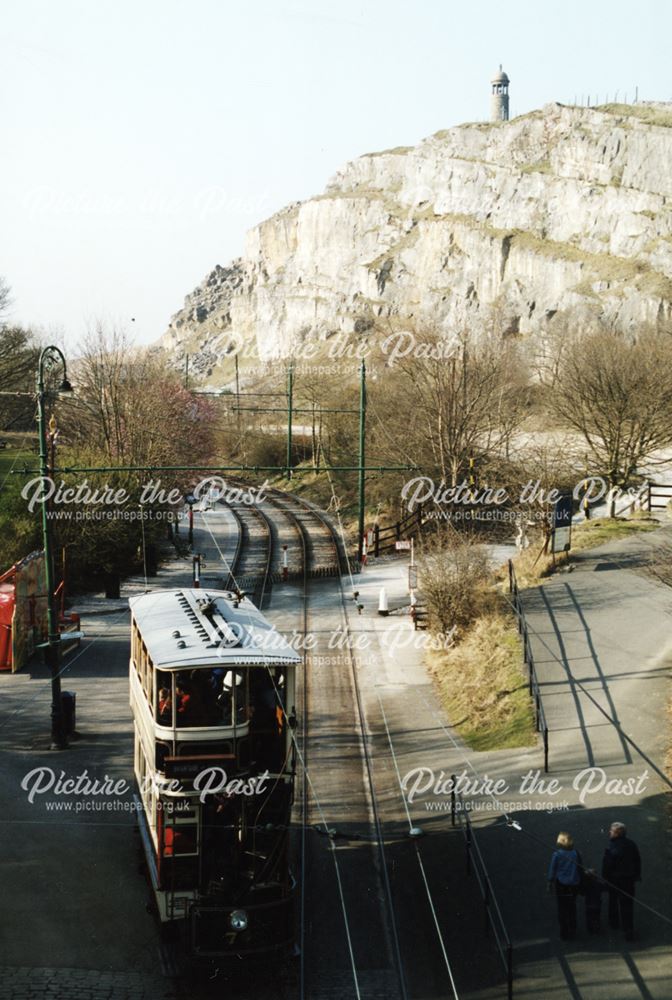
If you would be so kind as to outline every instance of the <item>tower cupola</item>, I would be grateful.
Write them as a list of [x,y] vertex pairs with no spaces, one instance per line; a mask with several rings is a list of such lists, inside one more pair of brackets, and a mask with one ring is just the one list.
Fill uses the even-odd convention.
[[491,109],[491,121],[509,121],[509,76],[502,70],[502,66],[500,63],[499,70],[494,76],[492,80]]

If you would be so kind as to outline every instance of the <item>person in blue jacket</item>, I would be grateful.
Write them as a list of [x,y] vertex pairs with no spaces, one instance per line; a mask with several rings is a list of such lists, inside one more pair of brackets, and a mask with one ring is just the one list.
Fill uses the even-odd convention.
[[555,850],[552,856],[548,872],[548,892],[555,891],[556,896],[561,939],[566,940],[574,937],[576,932],[576,899],[581,881],[582,862],[580,854],[574,847],[573,839],[568,832],[559,832]]

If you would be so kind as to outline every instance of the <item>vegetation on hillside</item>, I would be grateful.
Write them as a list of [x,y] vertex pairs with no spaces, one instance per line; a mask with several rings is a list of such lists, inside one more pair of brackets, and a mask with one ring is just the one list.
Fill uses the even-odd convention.
[[596,110],[602,111],[625,118],[635,118],[649,125],[663,127],[672,127],[672,112],[662,107],[646,104],[636,104],[608,103],[597,107]]
[[[49,445],[49,463],[56,465],[48,488],[55,494],[59,488],[82,489],[81,498],[71,503],[50,502],[52,539],[58,576],[65,558],[70,588],[83,589],[102,586],[114,593],[120,577],[156,560],[157,547],[168,535],[169,523],[179,506],[166,500],[170,490],[184,491],[193,481],[193,473],[130,471],[127,466],[169,466],[209,464],[215,455],[215,410],[206,399],[187,392],[164,359],[149,351],[136,351],[123,334],[99,328],[92,332],[67,370],[75,391],[66,397],[49,390],[46,401],[47,416],[55,431]],[[5,569],[42,544],[39,464],[34,415],[35,409],[34,382],[39,346],[25,330],[18,341],[16,329],[0,329],[0,379],[5,390],[19,395],[1,397],[29,405],[33,429],[21,434],[6,434],[16,421],[16,411],[3,414],[5,448],[0,453],[0,569]],[[146,488],[151,479],[156,483],[155,495],[148,495]],[[111,498],[102,502],[99,495],[106,490]],[[71,468],[102,471],[63,472]],[[12,361],[3,367],[5,352]],[[17,474],[23,468],[30,470],[24,475]]]
[[[122,332],[95,328],[69,361],[69,373],[76,390],[70,399],[50,397],[50,410],[59,425],[55,459],[60,469],[106,466],[114,470],[102,475],[108,486],[126,489],[128,518],[97,525],[93,516],[55,525],[58,544],[70,548],[74,575],[81,581],[92,566],[102,576],[115,576],[137,565],[141,524],[130,517],[149,478],[161,479],[161,489],[187,491],[201,478],[197,470],[169,473],[118,471],[119,466],[246,466],[245,478],[290,485],[287,476],[286,401],[287,365],[294,363],[291,488],[338,512],[347,528],[357,520],[360,365],[366,361],[366,524],[394,522],[420,509],[438,525],[446,515],[459,530],[466,526],[482,540],[511,540],[515,532],[525,531],[529,543],[520,572],[537,578],[548,570],[546,557],[536,559],[546,540],[551,490],[572,491],[587,477],[602,477],[606,487],[622,490],[639,483],[641,467],[672,442],[672,337],[668,329],[643,329],[627,338],[598,323],[586,329],[569,314],[557,314],[541,335],[526,341],[509,315],[495,307],[481,336],[382,319],[363,301],[351,335],[339,334],[288,361],[255,370],[248,355],[239,370],[238,395],[234,378],[219,398],[205,396],[167,365],[163,353],[136,349]],[[23,426],[34,432],[34,373],[39,345],[30,332],[0,328],[0,386],[24,393],[0,413],[3,427]],[[4,530],[0,550],[4,563],[21,556],[36,539],[35,524],[17,499],[18,481],[11,476],[3,495]],[[156,497],[145,505],[145,544],[155,545],[167,536],[165,501]],[[67,486],[86,476],[101,483],[100,473],[62,473]],[[468,487],[467,502],[446,500],[446,490]],[[483,519],[479,512],[489,504],[497,516]],[[376,280],[386,281],[384,260]],[[0,311],[9,291],[2,286]],[[506,499],[491,502],[497,489]]]

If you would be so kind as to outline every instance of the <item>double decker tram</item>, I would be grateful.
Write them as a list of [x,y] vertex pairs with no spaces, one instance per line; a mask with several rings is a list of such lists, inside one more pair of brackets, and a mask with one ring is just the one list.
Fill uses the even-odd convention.
[[130,701],[135,727],[134,763],[140,833],[160,920],[182,936],[191,959],[207,961],[233,956],[287,954],[294,944],[294,879],[291,873],[289,832],[296,760],[293,740],[296,668],[301,658],[246,597],[227,591],[177,589],[154,591],[131,599]]

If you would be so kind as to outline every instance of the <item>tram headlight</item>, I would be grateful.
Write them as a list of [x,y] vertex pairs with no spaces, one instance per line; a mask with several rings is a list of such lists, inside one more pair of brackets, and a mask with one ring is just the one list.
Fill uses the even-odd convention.
[[235,910],[230,913],[229,920],[230,926],[233,931],[240,932],[245,931],[248,926],[248,914],[243,910]]

